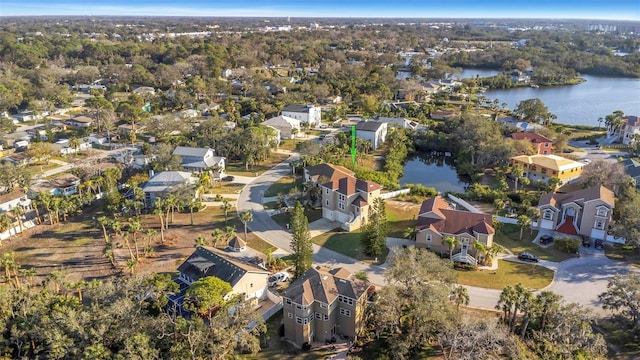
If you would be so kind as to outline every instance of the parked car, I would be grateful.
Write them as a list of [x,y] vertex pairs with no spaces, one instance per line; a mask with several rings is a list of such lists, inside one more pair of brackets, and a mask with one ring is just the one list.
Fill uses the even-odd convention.
[[591,246],[591,242],[589,238],[583,238],[582,241],[582,246],[586,247],[590,247]]
[[603,249],[603,240],[599,239],[596,239],[594,246],[594,248],[599,250]]
[[539,240],[540,244],[547,244],[553,242],[554,238],[553,236],[547,235],[542,235]]
[[273,286],[277,284],[277,283],[289,281],[290,277],[290,275],[286,272],[279,272],[269,277],[268,282],[268,286]]
[[227,176],[222,179],[224,181],[234,181],[235,179],[235,177],[233,176]]
[[319,135],[319,140],[324,140],[326,138],[326,134],[323,134]]
[[573,153],[574,151],[574,149],[568,148],[567,149],[563,149],[562,152],[565,153]]
[[522,252],[518,254],[518,259],[522,261],[524,261],[539,262],[539,258],[530,253],[526,252]]
[[581,161],[587,164],[591,163],[591,160],[589,159],[584,159]]

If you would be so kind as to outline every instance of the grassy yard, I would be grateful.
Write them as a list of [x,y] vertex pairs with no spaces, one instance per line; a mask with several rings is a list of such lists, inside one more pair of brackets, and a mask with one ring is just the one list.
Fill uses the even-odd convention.
[[288,194],[290,190],[296,187],[300,192],[303,188],[302,177],[288,175],[279,179],[274,183],[265,191],[264,196],[267,197],[276,196],[280,194]]
[[480,270],[476,271],[472,270],[458,270],[458,283],[465,285],[497,289],[502,289],[508,285],[523,284],[526,288],[541,289],[550,284],[553,279],[554,273],[553,271],[538,265],[517,263],[503,260],[498,260],[498,270]]
[[[360,241],[360,232],[338,232],[334,231],[332,232],[327,232],[312,239],[313,243],[350,257],[367,262],[373,262],[374,258],[368,256],[363,253]],[[378,264],[384,263],[388,254],[388,249],[385,247],[384,253],[378,256]]]
[[522,252],[529,252],[539,257],[540,259],[559,262],[574,257],[573,255],[560,252],[552,247],[544,248],[532,242],[537,233],[535,231],[533,234],[525,228],[522,240],[519,240],[520,230],[519,226],[512,224],[503,224],[502,229],[495,234],[494,241],[508,249],[515,254]]
[[[307,217],[309,223],[313,222],[322,218],[322,209],[321,208],[317,209],[305,209],[304,213]],[[271,217],[275,222],[284,227],[290,222],[290,217],[291,217],[290,213],[280,213]]]
[[226,168],[226,172],[231,175],[254,176],[257,174],[261,174],[276,165],[287,159],[290,155],[286,154],[272,152],[266,160],[254,166],[250,166],[248,170],[245,168],[245,164],[241,162],[231,162],[227,164]]
[[404,238],[404,232],[407,227],[414,227],[416,223],[417,215],[418,217],[419,207],[413,206],[408,208],[403,204],[396,202],[388,202],[385,207],[387,212],[388,226],[388,237]]
[[278,148],[282,150],[289,150],[291,151],[296,150],[297,144],[302,140],[294,139],[286,139],[281,141],[278,147]]
[[627,262],[637,267],[640,267],[640,251],[632,246],[619,244],[615,244],[612,246],[605,246],[605,254],[609,259]]
[[259,353],[250,355],[241,355],[239,358],[249,360],[262,360],[270,359],[280,360],[288,359],[319,360],[324,359],[333,354],[333,352],[321,349],[313,349],[307,352],[299,350],[286,341],[280,338],[279,331],[283,316],[283,312],[281,311],[274,315],[266,322],[267,328],[267,333],[262,337],[261,341],[262,349]]
[[245,186],[244,184],[229,182],[223,182],[221,183],[217,183],[206,191],[207,194],[235,194],[239,192]]

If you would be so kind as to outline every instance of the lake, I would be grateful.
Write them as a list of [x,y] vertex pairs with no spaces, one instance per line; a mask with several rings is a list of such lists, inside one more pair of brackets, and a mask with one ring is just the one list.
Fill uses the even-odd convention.
[[452,156],[447,156],[426,154],[422,154],[409,158],[406,162],[403,170],[405,174],[399,179],[400,185],[413,184],[421,184],[426,186],[435,188],[438,192],[464,192],[466,186],[470,183],[457,175]]
[[629,115],[640,115],[640,79],[582,75],[586,82],[576,85],[569,85],[565,86],[532,88],[528,87],[503,90],[490,90],[483,94],[490,99],[499,99],[500,104],[506,103],[510,109],[514,109],[520,101],[529,99],[538,98],[548,107],[549,111],[557,116],[556,122],[565,124],[598,126],[597,118],[606,116],[616,110],[621,110]]

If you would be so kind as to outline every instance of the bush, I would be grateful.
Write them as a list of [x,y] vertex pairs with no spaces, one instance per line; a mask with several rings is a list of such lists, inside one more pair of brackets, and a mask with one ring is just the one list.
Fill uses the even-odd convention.
[[421,184],[409,184],[405,185],[410,189],[409,195],[415,195],[425,197],[432,197],[434,196],[438,193],[436,189],[432,187],[427,187]]
[[562,252],[570,254],[574,254],[578,252],[581,242],[579,239],[565,238],[558,238],[554,240],[554,248]]

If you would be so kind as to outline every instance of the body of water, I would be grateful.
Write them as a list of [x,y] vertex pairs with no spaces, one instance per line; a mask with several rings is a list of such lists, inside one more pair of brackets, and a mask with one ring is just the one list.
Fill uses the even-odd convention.
[[413,184],[421,184],[428,187],[432,187],[441,192],[464,192],[466,187],[470,182],[458,176],[455,169],[452,156],[433,155],[420,155],[408,159],[405,164],[403,177],[399,179],[400,185]]
[[501,71],[490,69],[463,69],[462,73],[461,74],[461,79],[468,78],[476,78],[476,76],[483,77],[490,77],[498,75]]
[[510,109],[514,109],[520,101],[538,98],[548,107],[549,111],[557,116],[556,122],[565,124],[598,126],[597,119],[612,113],[616,110],[621,110],[628,115],[640,115],[640,79],[583,75],[587,81],[582,84],[552,87],[529,88],[531,87],[500,90],[489,90],[484,95],[490,99],[498,99],[501,103],[506,103]]

